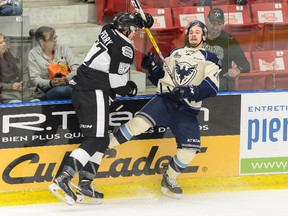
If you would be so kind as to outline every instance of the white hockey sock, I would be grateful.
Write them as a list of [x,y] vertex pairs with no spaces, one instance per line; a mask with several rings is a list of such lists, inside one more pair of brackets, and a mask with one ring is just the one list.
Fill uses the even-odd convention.
[[167,172],[166,172],[168,176],[172,179],[176,179],[177,177],[180,173],[176,172],[169,164],[168,168]]

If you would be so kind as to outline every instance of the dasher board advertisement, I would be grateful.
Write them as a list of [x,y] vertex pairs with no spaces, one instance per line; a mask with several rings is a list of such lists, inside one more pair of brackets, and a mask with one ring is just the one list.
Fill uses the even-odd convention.
[[[0,125],[1,136],[0,145],[0,149],[24,147],[63,145],[70,144],[80,144],[82,137],[75,112],[71,103],[58,104],[44,102],[43,105],[20,106],[0,106],[0,117],[2,122]],[[201,134],[203,136],[226,135],[239,135],[240,131],[240,95],[229,95],[223,96],[219,96],[205,100],[198,116]],[[142,99],[124,100],[117,100],[112,103],[109,122],[110,130],[114,130],[122,124],[126,122],[134,116],[136,112],[140,110],[152,97],[147,97]],[[174,137],[169,128],[162,126],[158,126],[150,129],[145,133],[133,138],[137,140],[145,139],[166,138],[170,138]]]
[[[9,191],[27,189],[38,189],[45,188],[52,183],[53,178],[61,168],[66,157],[81,143],[82,135],[79,128],[76,116],[71,103],[55,104],[46,102],[41,105],[4,107],[0,105],[1,131],[0,156],[1,160],[0,169],[1,174],[0,185],[0,191]],[[180,178],[194,178],[217,177],[237,176],[239,172],[240,112],[240,95],[219,96],[206,100],[198,116],[201,134],[201,151],[188,167]],[[174,137],[170,129],[163,126],[159,126],[150,129],[145,133],[134,138],[126,144],[106,152],[96,178],[97,183],[110,184],[116,183],[150,181],[161,180],[163,167],[176,152],[176,145]],[[110,129],[113,130],[133,117],[151,98],[131,100],[117,100],[111,105],[110,124]]]
[[288,92],[277,92],[273,93],[268,93],[246,94],[242,95],[241,110],[241,129],[240,138],[241,136],[240,151],[240,174],[244,175],[251,174],[280,174],[288,172],[288,138],[287,140],[288,132]]

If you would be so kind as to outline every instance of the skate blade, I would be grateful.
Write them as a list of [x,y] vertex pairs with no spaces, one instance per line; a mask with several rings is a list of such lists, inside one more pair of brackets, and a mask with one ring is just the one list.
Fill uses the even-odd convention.
[[92,198],[85,196],[77,194],[77,198],[76,203],[81,204],[95,205],[102,204],[102,199],[100,198]]
[[181,199],[181,194],[172,193],[170,190],[164,187],[162,187],[161,190],[162,194],[164,194],[166,196],[176,199]]
[[[92,205],[100,204],[102,203],[102,199],[100,198],[92,198],[85,196],[81,194],[76,194],[77,198],[76,203],[81,204],[91,204],[89,205],[93,204]],[[79,187],[71,182],[70,181],[70,186],[71,186],[77,190],[79,189],[80,191]]]
[[75,201],[72,197],[68,196],[67,194],[62,191],[62,189],[56,184],[54,183],[50,185],[49,184],[48,188],[51,193],[61,200],[69,205],[74,205]]

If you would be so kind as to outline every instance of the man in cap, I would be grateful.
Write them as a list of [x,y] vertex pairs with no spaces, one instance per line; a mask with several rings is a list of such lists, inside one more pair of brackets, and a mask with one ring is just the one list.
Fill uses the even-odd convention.
[[250,71],[250,65],[237,39],[230,34],[225,31],[224,28],[225,20],[223,11],[219,8],[214,8],[210,10],[210,11],[206,20],[206,24],[208,29],[208,36],[206,42],[203,46],[205,49],[217,55],[217,56],[222,62],[222,70],[219,76],[220,80],[220,84],[219,91],[230,91],[235,89],[234,87],[235,77],[241,73],[245,73]]

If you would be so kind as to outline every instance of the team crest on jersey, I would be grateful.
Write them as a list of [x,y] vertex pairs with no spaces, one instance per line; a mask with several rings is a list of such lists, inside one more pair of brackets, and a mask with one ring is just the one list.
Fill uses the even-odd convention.
[[130,64],[122,62],[120,62],[118,70],[118,74],[124,74],[128,72],[130,68]]
[[176,52],[173,57],[176,58],[181,58],[181,55],[177,52]]
[[133,58],[133,49],[132,51],[131,47],[127,46],[123,46],[125,47],[122,47],[122,54],[127,57],[131,59]]
[[194,78],[197,73],[197,68],[198,64],[196,64],[192,65],[187,62],[179,62],[175,61],[176,65],[175,72],[175,78],[177,83],[181,85],[185,85],[190,83]]
[[195,51],[193,50],[186,50],[186,55],[188,56],[192,56],[194,52],[195,54]]

